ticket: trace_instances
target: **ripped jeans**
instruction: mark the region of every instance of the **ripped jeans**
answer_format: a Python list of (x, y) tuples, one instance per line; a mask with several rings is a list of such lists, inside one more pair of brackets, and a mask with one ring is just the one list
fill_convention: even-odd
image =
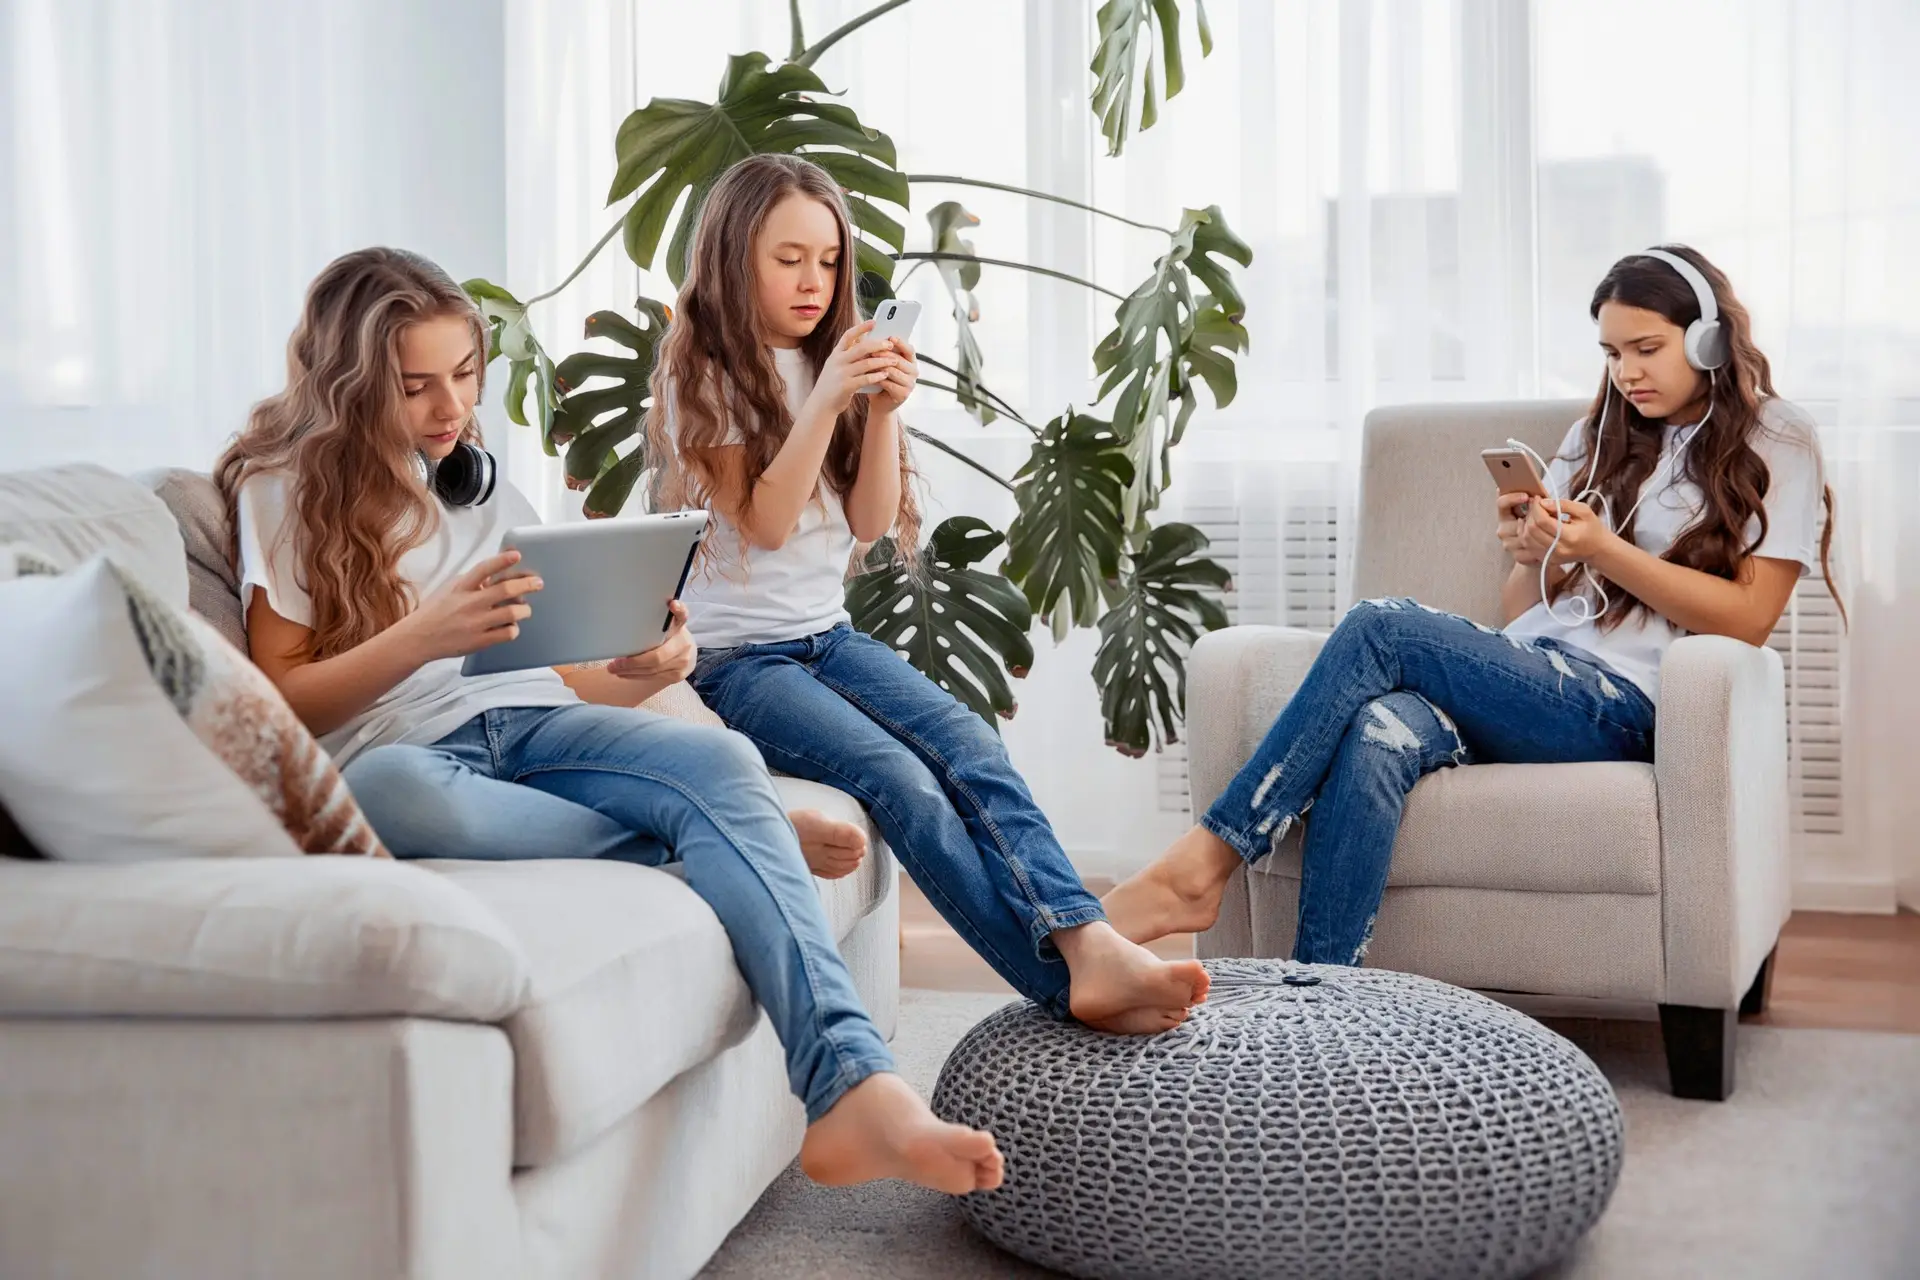
[(1306, 818), (1298, 929), (1292, 958), (1304, 962), (1359, 964), (1366, 953), (1407, 794), (1424, 774), (1455, 764), (1652, 761), (1655, 706), (1640, 689), (1588, 653), (1549, 639), (1524, 639), (1404, 599), (1364, 600), (1348, 612), (1253, 755), (1200, 822), (1250, 863), (1266, 856), (1296, 820)]

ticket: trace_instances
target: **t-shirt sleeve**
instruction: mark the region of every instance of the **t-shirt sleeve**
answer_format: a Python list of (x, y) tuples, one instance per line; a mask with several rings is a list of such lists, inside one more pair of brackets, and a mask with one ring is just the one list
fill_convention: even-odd
[(543, 524), (541, 516), (524, 494), (509, 481), (501, 480), (491, 501), (499, 504), (501, 512), (500, 525), (505, 530)]
[(265, 591), (270, 608), (290, 622), (310, 627), (312, 623), (311, 601), (299, 572), (297, 515), (289, 504), (289, 479), (283, 475), (257, 475), (244, 482), (237, 497), (238, 519), (237, 539), (240, 553), (240, 593), (243, 619), (251, 604), (253, 590)]
[(1584, 468), (1589, 460), (1585, 457), (1582, 436), (1586, 419), (1581, 419), (1572, 425), (1559, 448), (1548, 464), (1548, 491), (1566, 497), (1572, 497), (1579, 481), (1585, 477)]
[(1747, 541), (1759, 540), (1751, 555), (1799, 563), (1802, 578), (1820, 572), (1820, 544), (1824, 523), (1824, 476), (1815, 424), (1800, 408), (1776, 397), (1762, 405), (1760, 427), (1751, 443), (1769, 470), (1769, 485), (1765, 503), (1767, 522), (1763, 539), (1759, 517), (1750, 520), (1746, 533)]

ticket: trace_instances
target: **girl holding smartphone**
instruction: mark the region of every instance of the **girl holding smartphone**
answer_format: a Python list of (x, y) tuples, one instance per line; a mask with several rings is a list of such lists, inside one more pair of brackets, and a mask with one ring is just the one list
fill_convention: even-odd
[(1749, 317), (1723, 274), (1692, 248), (1669, 246), (1620, 259), (1597, 286), (1590, 305), (1607, 367), (1588, 414), (1570, 429), (1548, 469), (1551, 501), (1505, 492), (1495, 500), (1496, 534), (1514, 562), (1501, 592), (1507, 626), (1500, 631), (1406, 600), (1363, 600), (1348, 613), (1253, 756), (1195, 828), (1104, 900), (1114, 924), (1136, 941), (1212, 925), (1232, 871), (1267, 855), (1295, 821), (1306, 819), (1296, 961), (1360, 964), (1366, 953), (1406, 795), (1424, 774), (1453, 764), (1652, 760), (1662, 655), (1677, 637), (1701, 632), (1764, 645), (1801, 577), (1829, 571), (1832, 507), (1811, 419), (1775, 393), (1769, 363), (1752, 341)]
[(841, 189), (823, 169), (794, 156), (758, 155), (739, 162), (714, 185), (699, 216), (689, 267), (655, 371), (649, 447), (656, 466), (655, 510), (705, 507), (715, 523), (683, 595), (702, 649), (691, 683), (722, 720), (752, 740), (773, 768), (835, 787), (859, 799), (932, 904), (1010, 984), (1054, 1015), (1123, 1034), (1156, 1032), (1180, 1023), (1207, 992), (1207, 973), (1196, 961), (1165, 961), (1116, 933), (1078, 876), (992, 728), (886, 646), (851, 628), (843, 587), (856, 547), (893, 531), (903, 548), (917, 547), (919, 516), (898, 413), (916, 385), (914, 351), (905, 341), (876, 338), (856, 310), (853, 233)]

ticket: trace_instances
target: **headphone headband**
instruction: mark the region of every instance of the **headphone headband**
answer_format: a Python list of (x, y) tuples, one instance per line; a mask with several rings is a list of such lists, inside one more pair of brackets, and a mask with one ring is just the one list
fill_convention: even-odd
[(1703, 274), (1691, 263), (1680, 256), (1659, 248), (1651, 248), (1644, 251), (1642, 256), (1658, 259), (1673, 268), (1691, 287), (1696, 297), (1702, 320), (1711, 323), (1718, 320), (1717, 302), (1713, 290)]
[(1696, 370), (1710, 373), (1725, 363), (1729, 355), (1727, 336), (1719, 322), (1717, 302), (1712, 288), (1702, 272), (1685, 258), (1663, 249), (1649, 248), (1640, 255), (1662, 261), (1686, 281), (1694, 294), (1700, 311), (1700, 317), (1686, 327), (1683, 344), (1686, 360)]

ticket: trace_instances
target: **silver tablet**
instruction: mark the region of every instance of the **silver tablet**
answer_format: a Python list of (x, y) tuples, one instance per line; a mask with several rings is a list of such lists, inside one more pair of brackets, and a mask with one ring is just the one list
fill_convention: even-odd
[(544, 588), (526, 600), (532, 611), (513, 640), (468, 655), (461, 670), (468, 676), (602, 660), (642, 652), (659, 644), (671, 623), (668, 606), (683, 588), (709, 519), (703, 510), (676, 513), (517, 528), (503, 536), (501, 550), (519, 550), (523, 559), (509, 572), (540, 576)]

